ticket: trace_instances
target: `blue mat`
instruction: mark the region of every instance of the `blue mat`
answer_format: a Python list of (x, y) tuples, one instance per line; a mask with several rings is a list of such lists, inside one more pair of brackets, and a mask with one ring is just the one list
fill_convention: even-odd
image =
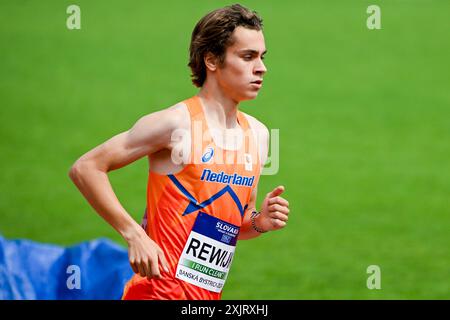
[(133, 273), (128, 261), (128, 254), (126, 249), (107, 239), (98, 239), (66, 248), (59, 246), (39, 243), (28, 240), (8, 240), (0, 235), (0, 300), (23, 299), (38, 299), (45, 300), (60, 299), (64, 300), (71, 299), (120, 299), (126, 282), (130, 279)]

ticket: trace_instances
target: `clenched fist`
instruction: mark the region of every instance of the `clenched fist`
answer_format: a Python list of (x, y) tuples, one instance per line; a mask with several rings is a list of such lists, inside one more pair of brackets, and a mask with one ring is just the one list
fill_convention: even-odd
[(259, 229), (266, 231), (271, 231), (280, 229), (286, 226), (288, 220), (289, 208), (289, 203), (287, 200), (280, 196), (284, 191), (284, 186), (279, 186), (267, 194), (262, 204), (260, 215), (256, 219), (256, 224)]
[(139, 274), (143, 277), (147, 277), (148, 279), (155, 278), (160, 279), (162, 278), (161, 271), (169, 273), (169, 266), (162, 250), (141, 228), (128, 242), (129, 252), (129, 261), (132, 268), (135, 273)]

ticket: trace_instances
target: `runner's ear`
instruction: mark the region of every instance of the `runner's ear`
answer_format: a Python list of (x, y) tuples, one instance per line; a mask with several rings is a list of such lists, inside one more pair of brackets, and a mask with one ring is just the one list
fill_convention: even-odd
[(206, 68), (214, 72), (218, 67), (218, 60), (216, 56), (213, 53), (209, 52), (205, 54), (204, 61)]

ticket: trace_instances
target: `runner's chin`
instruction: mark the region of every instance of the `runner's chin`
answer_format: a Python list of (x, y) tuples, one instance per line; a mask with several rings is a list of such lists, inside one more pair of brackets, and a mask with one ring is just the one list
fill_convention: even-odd
[(261, 84), (249, 83), (251, 84), (247, 87), (248, 89), (242, 95), (241, 101), (242, 100), (251, 100), (256, 98), (262, 86)]

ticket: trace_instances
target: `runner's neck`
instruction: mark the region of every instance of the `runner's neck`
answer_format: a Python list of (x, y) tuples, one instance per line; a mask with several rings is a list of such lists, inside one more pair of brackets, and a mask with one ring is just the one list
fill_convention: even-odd
[(234, 129), (239, 129), (239, 126), (237, 118), (238, 106), (238, 102), (234, 101), (228, 97), (221, 95), (212, 95), (209, 89), (203, 88), (198, 94), (201, 102), (205, 108), (204, 109), (205, 116), (210, 124), (217, 128), (221, 130)]

